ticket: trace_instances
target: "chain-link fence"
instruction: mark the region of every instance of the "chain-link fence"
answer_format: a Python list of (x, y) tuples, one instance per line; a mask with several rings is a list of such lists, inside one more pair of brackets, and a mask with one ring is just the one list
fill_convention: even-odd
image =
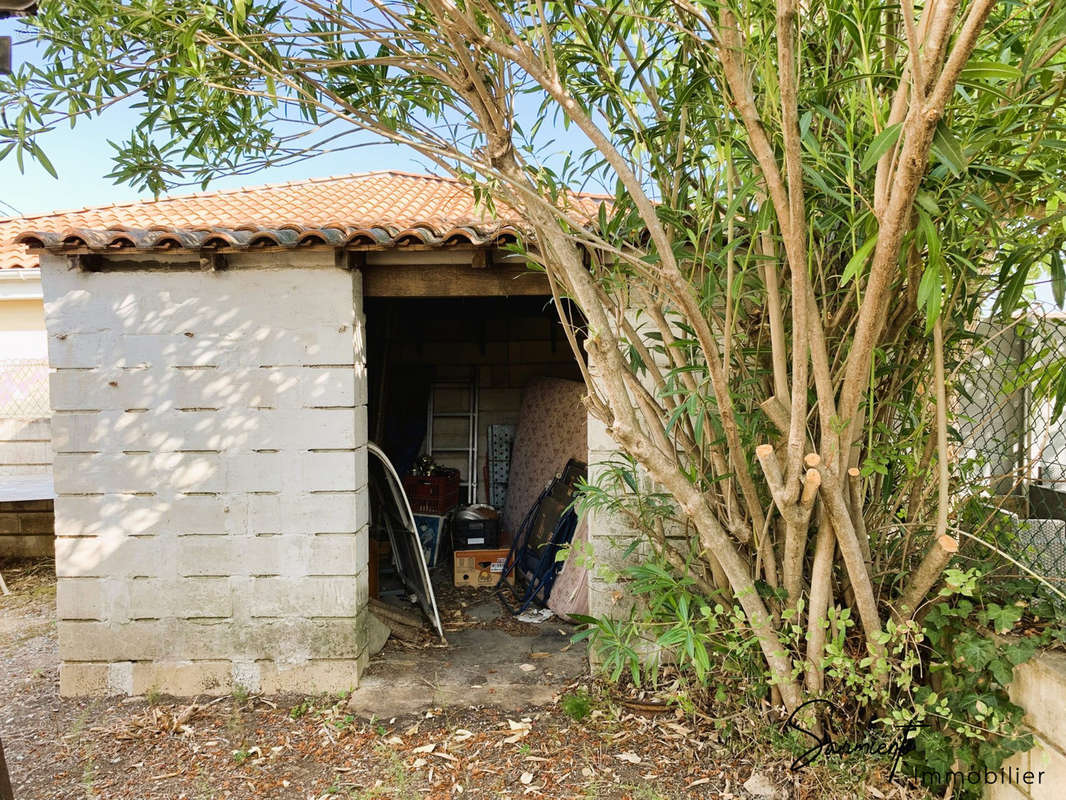
[(983, 322), (975, 328), (972, 350), (957, 368), (955, 420), (961, 466), (971, 481), (986, 486), (1002, 510), (999, 519), (1008, 521), (1002, 540), (1010, 545), (1011, 556), (1042, 576), (1056, 580), (1066, 580), (1066, 412), (1059, 414), (1054, 397), (1060, 380), (1066, 389), (1066, 317), (1028, 315), (1004, 324)]
[(0, 419), (8, 418), (23, 419), (48, 418), (50, 414), (48, 376), (49, 370), (47, 360), (19, 360), (0, 360)]

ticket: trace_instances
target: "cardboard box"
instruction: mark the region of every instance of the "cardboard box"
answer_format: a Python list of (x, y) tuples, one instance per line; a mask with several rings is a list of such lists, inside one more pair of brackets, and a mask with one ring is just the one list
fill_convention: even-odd
[[(457, 550), (454, 554), (454, 585), (458, 587), (468, 586), (479, 587), (491, 587), (497, 584), (506, 566), (510, 549), (509, 543), (506, 547), (491, 549)], [(508, 583), (514, 584), (514, 572), (508, 576)]]

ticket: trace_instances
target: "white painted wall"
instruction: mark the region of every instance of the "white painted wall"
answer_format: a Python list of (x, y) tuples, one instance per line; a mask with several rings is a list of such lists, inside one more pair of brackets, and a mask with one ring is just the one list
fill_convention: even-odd
[[(47, 341), (39, 269), (8, 269), (0, 271), (0, 477), (48, 474), (51, 468), (50, 431), (47, 410)], [(40, 402), (40, 413), (31, 413), (36, 403), (26, 403), (27, 392)], [(37, 366), (25, 362), (40, 362)]]
[(143, 693), (151, 689), (181, 695), (228, 692), (236, 684), (258, 691), (332, 691), (355, 686), (365, 657), (365, 608), (367, 597), (366, 388), (360, 275), (336, 268), (332, 251), (234, 257), (228, 270), (213, 272), (176, 268), (89, 272), (69, 270), (65, 257), (42, 256), (55, 450), (57, 588), (62, 694)]

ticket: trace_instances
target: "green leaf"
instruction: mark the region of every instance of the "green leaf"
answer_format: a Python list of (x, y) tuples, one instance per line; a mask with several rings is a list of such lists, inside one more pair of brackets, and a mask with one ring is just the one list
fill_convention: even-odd
[(917, 298), (919, 308), (925, 309), (927, 321), (927, 332), (932, 329), (932, 325), (939, 315), (942, 301), (942, 286), (939, 262), (931, 259), (927, 265), (918, 287)]
[(866, 241), (853, 255), (845, 267), (841, 277), (841, 286), (845, 286), (852, 278), (856, 276), (861, 268), (865, 266), (866, 262), (877, 243), (877, 233)]
[(1064, 271), (1061, 249), (1057, 246), (1051, 250), (1050, 257), (1050, 270), (1051, 286), (1055, 302), (1057, 307), (1062, 311), (1066, 294), (1066, 271)]
[(1016, 80), (1022, 77), (1022, 71), (1017, 67), (999, 62), (989, 61), (970, 61), (961, 73), (960, 79), (965, 81), (981, 79), (990, 80)]
[(966, 170), (967, 164), (960, 145), (947, 126), (942, 120), (938, 125), (933, 139), (932, 150), (937, 156), (952, 172), (956, 177), (960, 175)]
[(924, 191), (919, 191), (916, 197), (916, 201), (919, 206), (932, 216), (937, 216), (941, 213), (940, 209), (932, 195), (928, 192)]
[(860, 165), (860, 170), (865, 171), (877, 163), (884, 154), (898, 141), (903, 123), (899, 122), (886, 128), (875, 138)]

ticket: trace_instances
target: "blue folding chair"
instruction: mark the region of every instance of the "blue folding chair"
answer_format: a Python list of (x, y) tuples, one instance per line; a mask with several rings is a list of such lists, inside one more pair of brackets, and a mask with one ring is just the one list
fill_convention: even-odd
[(571, 542), (578, 522), (577, 514), (572, 505), (575, 493), (574, 486), (578, 478), (584, 476), (586, 465), (571, 459), (561, 474), (552, 479), (529, 510), (513, 540), (505, 567), (496, 587), (496, 591), (502, 602), (516, 615), (523, 613), (532, 603), (546, 604), (562, 564), (557, 558), (559, 551)]

